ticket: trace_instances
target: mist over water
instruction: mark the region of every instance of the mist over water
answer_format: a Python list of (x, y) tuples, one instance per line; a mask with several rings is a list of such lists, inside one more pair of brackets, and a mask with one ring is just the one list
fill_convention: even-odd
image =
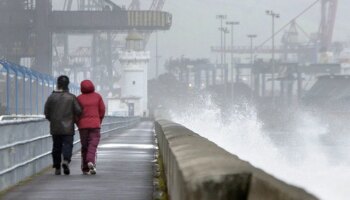
[(169, 112), (172, 120), (185, 126), (198, 133), (202, 136), (212, 141), (231, 153), (234, 154), (269, 173), (286, 182), (303, 188), (321, 199), (330, 200), (336, 199), (341, 200), (349, 199), (350, 193), (350, 160), (348, 155), (349, 149), (349, 136), (342, 137), (335, 135), (330, 135), (328, 126), (315, 116), (310, 113), (299, 111), (296, 115), (295, 125), (291, 130), (285, 131), (273, 131), (264, 129), (263, 123), (258, 119), (256, 109), (252, 106), (245, 104), (231, 108), (229, 114), (224, 117), (221, 113), (220, 109), (210, 98), (204, 98), (194, 104), (188, 106), (185, 112)]

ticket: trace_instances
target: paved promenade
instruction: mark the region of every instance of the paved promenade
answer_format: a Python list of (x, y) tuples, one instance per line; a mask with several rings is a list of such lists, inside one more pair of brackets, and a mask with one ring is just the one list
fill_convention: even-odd
[(153, 193), (153, 175), (152, 162), (154, 159), (154, 151), (153, 122), (141, 122), (137, 127), (118, 133), (112, 134), (100, 142), (97, 161), (97, 175), (82, 175), (80, 168), (80, 153), (74, 154), (71, 165), (71, 175), (67, 176), (65, 175), (57, 176), (53, 175), (53, 169), (48, 170), (41, 175), (33, 177), (33, 179), (21, 185), (16, 187), (0, 198), (4, 200), (60, 200), (64, 199), (71, 200), (79, 200), (77, 199), (87, 200), (151, 200)]

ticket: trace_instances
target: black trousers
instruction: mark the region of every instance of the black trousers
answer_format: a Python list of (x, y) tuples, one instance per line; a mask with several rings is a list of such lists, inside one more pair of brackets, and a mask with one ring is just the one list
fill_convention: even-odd
[(68, 163), (70, 163), (72, 155), (73, 143), (74, 135), (54, 135), (52, 136), (53, 142), (52, 154), (53, 162), (53, 168), (59, 169), (61, 166), (62, 157), (63, 155), (63, 160), (68, 161)]

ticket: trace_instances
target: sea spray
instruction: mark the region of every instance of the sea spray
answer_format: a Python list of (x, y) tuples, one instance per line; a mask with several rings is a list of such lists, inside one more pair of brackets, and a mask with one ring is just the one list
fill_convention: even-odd
[(311, 113), (301, 111), (296, 113), (294, 117), (295, 121), (295, 127), (291, 130), (280, 132), (268, 131), (263, 128), (263, 123), (258, 119), (256, 110), (253, 106), (246, 104), (232, 107), (226, 115), (222, 115), (222, 108), (214, 103), (209, 96), (195, 103), (189, 105), (185, 112), (178, 113), (174, 111), (170, 114), (172, 120), (185, 126), (198, 133), (202, 136), (212, 141), (231, 153), (234, 154), (269, 173), (286, 182), (303, 188), (321, 198), (329, 200), (338, 199), (336, 200), (348, 199), (350, 192), (347, 187), (350, 185), (350, 167), (349, 162), (332, 162), (332, 153), (329, 153), (333, 147), (325, 146), (321, 141), (322, 136), (329, 134), (327, 125), (321, 122), (316, 116)]

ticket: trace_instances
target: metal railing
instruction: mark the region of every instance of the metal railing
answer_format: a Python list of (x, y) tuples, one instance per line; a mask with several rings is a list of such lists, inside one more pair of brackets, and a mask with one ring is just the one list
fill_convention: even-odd
[(7, 122), (11, 120), (20, 120), (37, 119), (44, 119), (44, 115), (0, 115), (0, 122), (3, 121), (3, 122)]
[[(43, 113), (43, 109), (46, 99), (52, 91), (56, 86), (56, 82), (54, 77), (47, 74), (41, 73), (32, 69), (18, 65), (14, 63), (9, 62), (5, 60), (0, 60), (0, 115), (7, 114), (5, 115), (14, 114), (38, 114)], [(79, 90), (78, 86), (74, 84), (70, 84), (70, 89), (73, 94), (78, 94)]]
[[(0, 123), (0, 129), (1, 131), (0, 136), (3, 140), (0, 140), (0, 157), (2, 158), (0, 161), (0, 191), (18, 183), (19, 181), (23, 180), (32, 175), (39, 172), (52, 164), (51, 155), (52, 143), (51, 136), (49, 133), (49, 123), (43, 119), (24, 119), (20, 121), (11, 120), (9, 121), (4, 121)], [(131, 127), (139, 122), (141, 118), (133, 117), (106, 117), (102, 125), (101, 130), (102, 137), (105, 137), (112, 133), (115, 133)], [(74, 144), (74, 151), (80, 150), (80, 141), (79, 137), (75, 137)]]

